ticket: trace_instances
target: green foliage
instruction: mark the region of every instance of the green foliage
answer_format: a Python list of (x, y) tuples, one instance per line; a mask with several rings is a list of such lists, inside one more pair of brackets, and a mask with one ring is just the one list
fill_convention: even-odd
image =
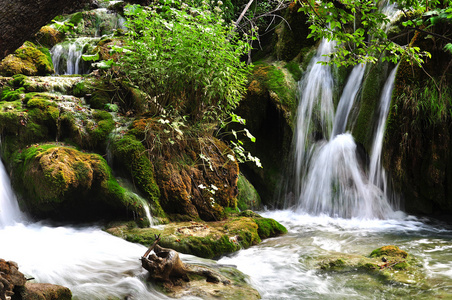
[[(336, 42), (335, 52), (331, 54), (331, 63), (344, 66), (370, 62), (375, 63), (381, 58), (385, 61), (397, 62), (406, 54), (405, 58), (419, 65), (423, 63), (425, 58), (430, 58), (430, 53), (423, 51), (418, 47), (410, 45), (398, 45), (388, 37), (385, 26), (391, 21), (379, 10), (375, 1), (346, 0), (342, 1), (323, 1), (308, 0), (299, 2), (302, 6), (300, 10), (309, 15), (311, 24), (311, 32), (309, 36), (318, 39), (325, 38)], [(452, 9), (440, 1), (411, 1), (401, 0), (396, 2), (407, 20), (401, 24), (408, 30), (422, 31), (429, 33), (430, 27), (442, 22), (450, 23), (452, 15)], [(443, 34), (436, 34), (434, 37), (451, 42), (448, 31)], [(421, 11), (421, 16), (408, 13), (416, 10)]]
[[(207, 6), (191, 7), (185, 4), (181, 5), (180, 9), (171, 7), (171, 1), (162, 1), (150, 9), (135, 5), (128, 5), (125, 9), (129, 31), (127, 37), (127, 45), (128, 51), (123, 54), (121, 66), (128, 78), (164, 106), (172, 106), (178, 111), (183, 111), (194, 119), (199, 120), (208, 115), (215, 119), (219, 116), (225, 115), (236, 107), (244, 92), (249, 69), (239, 58), (248, 51), (248, 45), (239, 40), (232, 27), (224, 24), (219, 13), (209, 10)], [(207, 110), (215, 114), (206, 114)]]

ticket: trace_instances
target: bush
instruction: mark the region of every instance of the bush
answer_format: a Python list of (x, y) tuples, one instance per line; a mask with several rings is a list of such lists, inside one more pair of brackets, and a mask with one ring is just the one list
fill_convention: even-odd
[(245, 92), (245, 86), (249, 69), (240, 59), (248, 50), (248, 45), (238, 39), (233, 27), (226, 25), (220, 17), (221, 11), (217, 8), (211, 11), (207, 5), (193, 7), (183, 4), (178, 8), (172, 7), (164, 1), (159, 1), (165, 4), (157, 4), (151, 9), (145, 8), (138, 5), (128, 5), (125, 9), (129, 31), (127, 37), (127, 50), (121, 61), (121, 68), (133, 82), (164, 106), (171, 106), (179, 112), (190, 115), (194, 120), (199, 120), (206, 116), (210, 116), (215, 119), (226, 114), (234, 109)]

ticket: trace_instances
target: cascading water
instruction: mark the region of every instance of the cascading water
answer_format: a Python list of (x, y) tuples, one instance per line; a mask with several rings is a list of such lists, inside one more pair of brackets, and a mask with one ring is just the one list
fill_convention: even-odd
[(169, 299), (147, 283), (145, 278), (147, 273), (141, 266), (139, 258), (147, 250), (144, 246), (127, 242), (109, 234), (96, 227), (75, 228), (71, 227), (51, 227), (41, 223), (29, 223), (20, 211), (3, 164), (0, 161), (0, 258), (17, 262), (20, 270), (28, 278), (35, 278), (36, 282), (59, 284), (71, 289), (74, 300), (100, 299)]
[(85, 47), (91, 43), (100, 40), (97, 38), (90, 38), (84, 37), (71, 40), (69, 40), (59, 44), (55, 45), (50, 51), (56, 75), (64, 75), (85, 74), (89, 70), (89, 66), (82, 60), (82, 56), (84, 52)]
[(23, 216), (19, 209), (16, 197), (10, 186), (9, 178), (5, 169), (4, 165), (0, 161), (0, 230), (6, 226), (14, 225), (15, 223), (23, 220)]
[(380, 100), (379, 113), (375, 136), (371, 150), (370, 164), (369, 169), (369, 178), (372, 183), (384, 191), (385, 195), (388, 193), (387, 188), (387, 182), (385, 172), (381, 165), (381, 155), (383, 143), (384, 133), (387, 118), (390, 106), (391, 99), (395, 78), (397, 67), (392, 70), (384, 86)]
[(90, 71), (90, 64), (83, 61), (82, 55), (86, 53), (90, 45), (94, 47), (104, 34), (110, 34), (119, 29), (124, 30), (126, 29), (124, 25), (125, 19), (119, 15), (110, 11), (106, 8), (101, 8), (91, 11), (90, 15), (93, 19), (86, 22), (83, 18), (74, 30), (81, 33), (79, 37), (66, 40), (54, 46), (50, 51), (56, 75), (62, 75), (85, 74)]
[(334, 106), (332, 101), (333, 93), (333, 78), (331, 73), (330, 66), (319, 63), (321, 61), (328, 61), (326, 55), (332, 52), (335, 45), (333, 41), (322, 40), (319, 46), (317, 53), (311, 61), (305, 75), (298, 85), (298, 90), (301, 97), (297, 112), (297, 126), (302, 130), (296, 130), (296, 134), (295, 138), (296, 142), (295, 159), (295, 194), (299, 195), (301, 191), (302, 174), (306, 173), (306, 162), (310, 155), (311, 147), (316, 137), (312, 131), (315, 131), (312, 124), (317, 123), (321, 129), (321, 131), (327, 139), (330, 135), (332, 124), (331, 120), (334, 114)]
[[(315, 214), (326, 214), (332, 216), (351, 218), (385, 218), (392, 214), (393, 210), (386, 196), (384, 189), (380, 189), (381, 182), (375, 182), (373, 177), (370, 181), (356, 155), (356, 145), (351, 135), (345, 132), (349, 113), (359, 90), (364, 76), (365, 66), (359, 64), (352, 70), (339, 102), (336, 114), (332, 113), (333, 103), (333, 81), (331, 72), (328, 66), (324, 65), (317, 67), (311, 65), (299, 85), (300, 101), (296, 128), (295, 173), (295, 192), (298, 196), (297, 210)], [(371, 172), (377, 172), (380, 179), (384, 176), (380, 166), (379, 155), (383, 137), (384, 127), (392, 89), (392, 85), (388, 83), (382, 96), (381, 113), (379, 120), (379, 129), (374, 142), (375, 147), (373, 151), (376, 160), (371, 167)], [(332, 51), (332, 44), (325, 46), (328, 42), (322, 40), (317, 56), (312, 60), (311, 64), (318, 64), (320, 57)], [(328, 113), (320, 113), (321, 118), (312, 118), (319, 114), (319, 107), (324, 107)], [(396, 73), (392, 71), (389, 81), (393, 81)], [(330, 124), (334, 124), (332, 130)]]

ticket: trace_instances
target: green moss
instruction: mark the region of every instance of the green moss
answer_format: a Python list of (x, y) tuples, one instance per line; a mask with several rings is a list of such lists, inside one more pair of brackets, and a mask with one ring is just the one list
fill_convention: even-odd
[(238, 190), (237, 201), (237, 206), (240, 210), (244, 211), (250, 209), (258, 209), (261, 205), (261, 200), (259, 195), (252, 184), (240, 173), (238, 179), (237, 186)]
[(77, 26), (83, 19), (83, 14), (82, 12), (78, 12), (73, 14), (72, 14), (68, 22), (74, 25), (75, 26)]
[(35, 36), (35, 40), (37, 45), (43, 45), (50, 48), (52, 47), (63, 40), (65, 36), (63, 32), (61, 32), (50, 26), (43, 26)]
[(374, 250), (372, 252), (369, 257), (379, 257), (383, 256), (396, 257), (406, 258), (409, 254), (405, 251), (400, 249), (396, 246), (390, 245), (386, 246), (384, 246)]
[(53, 73), (53, 64), (50, 58), (50, 55), (47, 55), (39, 50), (34, 44), (30, 42), (26, 42), (23, 46), (15, 51), (15, 55), (20, 59), (33, 62), (35, 64), (37, 71), (37, 75), (45, 75)]
[(28, 77), (25, 75), (21, 74), (18, 74), (14, 75), (12, 80), (8, 83), (13, 84), (14, 88), (19, 88), (21, 87), (28, 88), (30, 84), (26, 81), (28, 81)]
[(91, 108), (99, 109), (103, 109), (107, 103), (110, 103), (110, 96), (107, 92), (97, 90), (99, 91), (95, 91), (92, 96), (89, 100), (89, 105), (90, 103)]
[(370, 150), (373, 135), (374, 113), (376, 112), (380, 101), (380, 92), (385, 80), (385, 66), (382, 64), (375, 64), (369, 71), (363, 84), (363, 89), (358, 103), (359, 107), (359, 112), (354, 126), (352, 131), (354, 139), (363, 145), (366, 149)]
[(24, 94), (25, 90), (23, 87), (19, 88), (15, 90), (8, 86), (4, 86), (1, 91), (0, 96), (0, 101), (15, 101), (21, 99), (21, 96)]
[(287, 233), (287, 229), (282, 225), (273, 219), (267, 218), (256, 218), (254, 220), (258, 226), (258, 233), (260, 238), (263, 239), (276, 236)]
[(160, 192), (154, 177), (153, 165), (147, 156), (145, 147), (134, 137), (130, 135), (126, 135), (123, 137), (114, 141), (113, 142), (113, 153), (117, 164), (132, 177), (133, 181), (146, 198), (152, 205), (153, 215), (158, 216), (165, 216), (159, 202)]
[(288, 63), (283, 67), (285, 68), (291, 73), (294, 79), (294, 80), (298, 82), (302, 77), (302, 71), (299, 64), (300, 63), (294, 62), (293, 61)]

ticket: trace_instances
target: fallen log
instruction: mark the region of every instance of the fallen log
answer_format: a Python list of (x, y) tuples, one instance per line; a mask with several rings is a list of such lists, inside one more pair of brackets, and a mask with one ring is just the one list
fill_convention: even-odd
[[(206, 267), (195, 265), (189, 265), (182, 262), (177, 251), (168, 248), (164, 248), (158, 245), (160, 239), (160, 235), (155, 237), (155, 241), (141, 258), (142, 266), (145, 269), (149, 272), (149, 277), (154, 280), (161, 281), (172, 285), (181, 280), (188, 282), (190, 282), (189, 275), (196, 275), (205, 277), (207, 282), (216, 283), (222, 282), (225, 286), (231, 283), (229, 279), (218, 273)], [(153, 249), (154, 253), (150, 254)]]

